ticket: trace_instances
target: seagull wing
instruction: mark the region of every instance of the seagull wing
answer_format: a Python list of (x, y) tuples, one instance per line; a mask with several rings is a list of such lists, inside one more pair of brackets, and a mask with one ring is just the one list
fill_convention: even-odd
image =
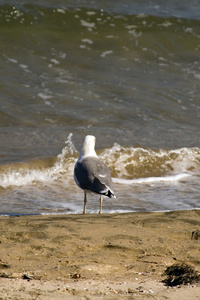
[(82, 189), (87, 190), (110, 197), (114, 196), (114, 193), (113, 193), (111, 188), (112, 184), (112, 180), (111, 176), (110, 171), (106, 164), (97, 158), (93, 157), (88, 157), (80, 161), (79, 160), (76, 164), (74, 174), (75, 172), (76, 181), (78, 181), (78, 184)]

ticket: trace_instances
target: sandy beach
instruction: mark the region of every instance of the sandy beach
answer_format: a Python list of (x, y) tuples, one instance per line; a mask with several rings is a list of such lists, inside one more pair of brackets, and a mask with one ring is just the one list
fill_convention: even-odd
[(123, 299), (199, 299), (200, 291), (200, 283), (195, 283), (173, 287), (168, 287), (162, 282), (164, 278), (163, 273), (167, 267), (177, 263), (185, 263), (195, 268), (196, 272), (200, 272), (200, 210), (187, 211), (148, 213), (140, 212), (122, 214), (58, 215), (7, 217), (0, 217), (0, 299)]

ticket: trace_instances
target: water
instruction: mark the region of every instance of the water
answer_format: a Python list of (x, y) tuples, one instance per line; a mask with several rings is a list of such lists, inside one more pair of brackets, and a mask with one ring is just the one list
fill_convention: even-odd
[[(156, 1), (116, 1), (55, 1), (42, 0), (38, 5), (29, 0), (18, 6), (14, 1), (2, 1), (0, 7), (0, 198), (0, 214), (75, 213), (82, 213), (83, 195), (73, 181), (73, 169), (83, 138), (86, 134), (94, 134), (97, 139), (96, 149), (99, 155), (111, 168), (117, 198), (104, 201), (103, 212), (112, 212), (170, 210), (200, 208), (199, 188), (200, 166), (200, 90), (199, 86), (200, 76), (200, 1)], [(98, 196), (90, 195), (88, 201), (88, 212), (98, 212)]]

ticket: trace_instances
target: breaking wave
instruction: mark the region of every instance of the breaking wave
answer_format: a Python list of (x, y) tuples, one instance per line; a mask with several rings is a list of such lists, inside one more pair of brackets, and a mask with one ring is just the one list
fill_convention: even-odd
[[(140, 184), (145, 183), (175, 181), (181, 180), (193, 175), (199, 175), (200, 165), (200, 149), (196, 147), (194, 148), (183, 148), (171, 150), (163, 149), (145, 149), (141, 147), (136, 148), (132, 147), (124, 147), (118, 144), (115, 144), (110, 148), (97, 151), (99, 156), (110, 168), (115, 183), (120, 184), (131, 184), (135, 183)], [(33, 185), (39, 183), (43, 184), (48, 182), (52, 184), (60, 182), (65, 178), (65, 186), (67, 183), (67, 179), (70, 180), (73, 176), (73, 172), (74, 164), (78, 156), (78, 152), (75, 147), (72, 141), (72, 133), (67, 137), (66, 145), (57, 157), (30, 161), (22, 163), (15, 163), (0, 166), (0, 186), (3, 188), (7, 188), (11, 186), (16, 186)]]

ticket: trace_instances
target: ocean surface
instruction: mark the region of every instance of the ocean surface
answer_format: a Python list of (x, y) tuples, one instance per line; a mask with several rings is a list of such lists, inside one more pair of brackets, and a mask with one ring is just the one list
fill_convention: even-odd
[[(1, 1), (0, 8), (0, 215), (42, 214), (63, 213), (81, 213), (83, 209), (83, 193), (74, 183), (73, 170), (84, 136), (88, 134), (96, 135), (96, 149), (99, 156), (110, 167), (117, 199), (104, 199), (103, 212), (108, 213), (117, 212), (175, 210), (200, 208), (200, 1), (194, 0), (144, 1), (118, 0), (100, 1), (79, 0), (51, 1), (47, 0), (35, 1), (29, 0), (17, 5), (15, 1)], [(90, 214), (98, 212), (99, 202), (98, 195), (90, 194), (88, 198), (87, 210)]]

